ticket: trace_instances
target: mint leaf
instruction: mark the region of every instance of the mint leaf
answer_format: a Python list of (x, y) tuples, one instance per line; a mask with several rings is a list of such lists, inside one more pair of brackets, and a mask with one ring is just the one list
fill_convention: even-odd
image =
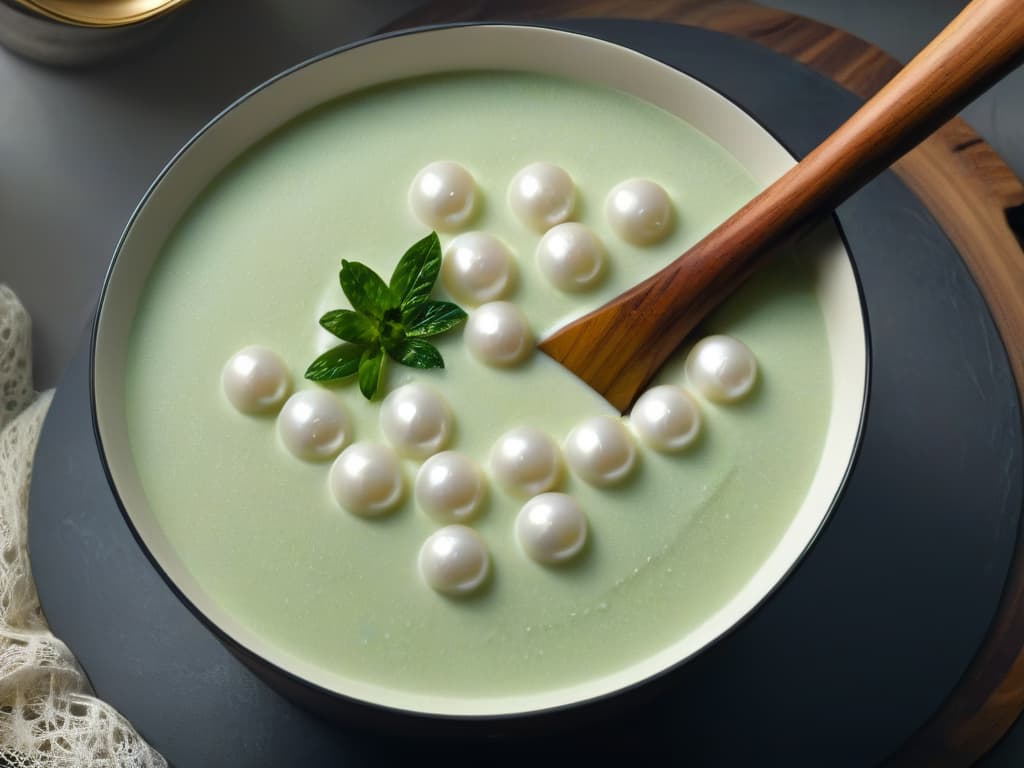
[(327, 351), (315, 359), (305, 373), (305, 378), (314, 381), (326, 381), (344, 378), (354, 375), (359, 368), (360, 361), (364, 348), (350, 344), (343, 344)]
[(320, 325), (326, 330), (341, 339), (345, 341), (363, 345), (374, 344), (378, 339), (380, 334), (376, 323), (370, 318), (358, 312), (344, 309), (329, 311), (320, 318)]
[(320, 318), (321, 326), (345, 342), (317, 357), (306, 371), (306, 378), (315, 381), (329, 381), (357, 375), (360, 390), (367, 399), (373, 399), (383, 388), (386, 356), (413, 368), (444, 368), (444, 360), (436, 347), (420, 339), (447, 331), (465, 320), (467, 314), (454, 303), (429, 299), (443, 263), (440, 242), (436, 233), (432, 233), (409, 248), (399, 261), (388, 285), (371, 269), (362, 263), (343, 260), (339, 278), (342, 288), (353, 308), (329, 311)]
[(380, 388), (383, 375), (384, 349), (365, 348), (358, 364), (358, 378), (360, 390), (366, 399), (371, 400)]
[(339, 277), (342, 289), (354, 309), (358, 312), (379, 321), (388, 309), (397, 308), (400, 302), (392, 291), (374, 271), (365, 265), (358, 262), (343, 261)]
[(406, 336), (413, 337), (423, 337), (436, 335), (451, 329), (466, 319), (467, 315), (463, 310), (453, 303), (441, 301), (428, 301), (421, 307), (414, 320), (407, 325)]
[(407, 338), (390, 351), (391, 356), (404, 365), (419, 369), (444, 368), (444, 361), (439, 351), (431, 343), (415, 338)]
[(442, 260), (441, 246), (436, 232), (431, 232), (429, 235), (411, 246), (401, 258), (392, 275), (389, 287), (398, 299), (404, 317), (427, 301), (438, 276)]

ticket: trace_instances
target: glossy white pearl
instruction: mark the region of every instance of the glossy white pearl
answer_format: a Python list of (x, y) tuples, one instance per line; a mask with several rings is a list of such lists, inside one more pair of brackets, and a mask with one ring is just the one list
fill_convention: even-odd
[(417, 503), (427, 514), (439, 521), (449, 523), (464, 522), (475, 517), (480, 508), (486, 493), (486, 487), (481, 469), (470, 457), (457, 451), (444, 451), (428, 458), (419, 469), (414, 487)]
[(583, 547), (587, 538), (588, 526), (586, 514), (573, 497), (561, 493), (544, 493), (531, 499), (523, 506), (516, 519), (516, 533), (521, 547), (530, 558), (542, 564), (555, 564), (563, 562), (577, 555)]
[(445, 252), (441, 272), (442, 282), (447, 291), (459, 301), (473, 306), (498, 299), (507, 294), (512, 286), (515, 274), (515, 262), (509, 250), (500, 240), (485, 232), (469, 232), (460, 235), (452, 240)]
[(329, 486), (337, 502), (348, 511), (360, 516), (373, 517), (387, 513), (397, 506), (403, 496), (404, 485), (400, 461), (392, 449), (380, 443), (358, 442), (346, 448), (333, 463), (329, 473)]
[(291, 378), (286, 366), (276, 353), (265, 347), (253, 345), (243, 348), (229, 359), (222, 372), (222, 386), (229, 401), (240, 411), (248, 413), (265, 413), (276, 409), (285, 399), (291, 389)]
[(638, 245), (646, 245), (660, 241), (670, 232), (672, 224), (672, 206), (668, 193), (659, 185), (647, 179), (632, 179), (620, 183), (611, 190), (606, 201), (606, 216), (610, 224), (617, 234), (625, 240)]
[(408, 196), (410, 206), (417, 217), (429, 227), (442, 230), (455, 230), (466, 224), (473, 216), (476, 200), (476, 187), (472, 175), (461, 165), (448, 161), (437, 161), (429, 164), (419, 171), (412, 183)]
[(651, 448), (661, 451), (675, 451), (684, 449), (695, 441), (701, 429), (701, 416), (699, 408), (693, 397), (683, 388), (671, 385), (661, 385), (652, 388), (641, 395), (634, 405), (629, 418), (634, 429), (644, 443)]
[(381, 406), (380, 417), (380, 429), (396, 451), (409, 458), (423, 459), (443, 449), (450, 439), (453, 428), (453, 415), (448, 403), (439, 393), (429, 386), (421, 383), (409, 383), (393, 391), (386, 396)]
[(437, 531), (427, 538), (420, 550), (418, 561), (421, 574), (425, 582), (436, 591), (451, 595), (463, 595), (473, 591), (482, 585), (488, 575), (490, 559), (486, 544), (475, 530), (462, 525), (449, 525)]
[(561, 479), (562, 461), (558, 445), (546, 434), (536, 427), (516, 427), (502, 435), (493, 446), (490, 457), (491, 472), (500, 485), (508, 492), (526, 497), (545, 492), (555, 487)]
[(570, 433), (566, 441), (565, 450), (566, 461), (572, 470), (583, 480), (593, 485), (602, 486), (611, 485), (621, 481), (630, 473), (636, 461), (636, 451), (633, 439), (621, 419), (610, 416), (599, 416), (587, 420), (576, 426)]
[(704, 397), (714, 402), (725, 403), (736, 401), (750, 392), (757, 378), (757, 363), (753, 354), (747, 346), (736, 338), (725, 335), (713, 335), (700, 340), (689, 353), (685, 365), (687, 377)]
[(557, 225), (549, 230), (540, 241), (536, 254), (538, 268), (554, 286), (564, 291), (580, 291), (592, 287), (598, 283), (603, 273), (604, 263), (604, 249), (598, 238), (583, 224), (570, 222)]
[(485, 304), (479, 307), (469, 315), (464, 332), (464, 340), (470, 352), (480, 361), (491, 366), (509, 366), (521, 362), (531, 353), (534, 347), (534, 338), (525, 316), (519, 308), (513, 304), (499, 301)]
[(546, 162), (534, 162), (521, 169), (514, 177), (509, 187), (508, 196), (509, 206), (520, 220), (527, 226), (540, 232), (569, 219), (575, 206), (576, 192), (574, 182), (567, 172), (559, 166)]
[(316, 461), (332, 458), (349, 442), (352, 430), (350, 417), (346, 409), (336, 396), (323, 389), (307, 389), (295, 393), (286, 401), (278, 417), (278, 432), (285, 447), (299, 458)]

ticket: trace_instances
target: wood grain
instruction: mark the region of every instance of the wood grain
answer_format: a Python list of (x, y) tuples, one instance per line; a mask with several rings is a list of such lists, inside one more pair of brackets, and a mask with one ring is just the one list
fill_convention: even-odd
[[(1024, 239), (1024, 186), (993, 150), (962, 119), (954, 118), (893, 166), (900, 178), (924, 203), (961, 254), (988, 303), (1004, 341), (1022, 400), (1024, 396), (1024, 248), (1008, 221), (1013, 217)], [(398, 20), (391, 29), (461, 21), (534, 21), (559, 18), (631, 18), (691, 25), (746, 38), (804, 64), (865, 99), (869, 98), (898, 72), (901, 64), (867, 42), (818, 22), (739, 0), (447, 0), (430, 4)], [(905, 745), (890, 765), (968, 766), (1000, 740), (1024, 708), (1024, 528), (1018, 534), (1014, 562), (990, 633), (949, 700)]]

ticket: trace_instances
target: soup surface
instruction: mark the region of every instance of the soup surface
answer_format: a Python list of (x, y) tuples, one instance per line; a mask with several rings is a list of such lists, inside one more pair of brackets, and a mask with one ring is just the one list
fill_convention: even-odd
[[(742, 402), (720, 406), (698, 397), (704, 423), (700, 440), (682, 453), (660, 453), (638, 444), (638, 464), (623, 485), (597, 489), (567, 471), (559, 489), (580, 501), (589, 519), (589, 541), (579, 558), (555, 567), (538, 565), (520, 550), (513, 524), (523, 502), (490, 483), (487, 505), (473, 525), (490, 548), (492, 573), (484, 588), (464, 599), (445, 598), (425, 585), (416, 566), (419, 548), (440, 525), (417, 508), (411, 489), (418, 462), (404, 461), (407, 494), (394, 513), (371, 520), (340, 509), (327, 487), (329, 464), (299, 461), (280, 444), (273, 416), (247, 417), (230, 406), (219, 383), (224, 361), (245, 345), (262, 344), (281, 354), (298, 389), (317, 386), (301, 375), (326, 342), (316, 320), (327, 310), (348, 305), (337, 282), (341, 258), (364, 262), (386, 277), (407, 247), (430, 231), (407, 208), (407, 190), (418, 170), (436, 160), (456, 160), (472, 172), (483, 204), (467, 229), (487, 231), (509, 244), (519, 273), (509, 300), (524, 310), (537, 337), (610, 298), (664, 265), (753, 195), (757, 187), (741, 166), (715, 143), (675, 117), (620, 92), (534, 75), (486, 72), (409, 80), (357, 94), (308, 113), (246, 152), (198, 198), (164, 247), (139, 305), (126, 370), (127, 415), (134, 458), (154, 514), (189, 573), (225, 612), (284, 652), (336, 675), (374, 685), (442, 696), (510, 696), (560, 688), (621, 669), (671, 644), (699, 626), (742, 588), (777, 545), (801, 504), (820, 456), (830, 411), (830, 353), (808, 263), (814, 254), (796, 251), (761, 273), (709, 320), (698, 335), (725, 333), (745, 341), (760, 363), (758, 385)], [(456, 429), (451, 446), (483, 464), (497, 436), (516, 425), (538, 426), (560, 443), (581, 420), (615, 410), (540, 352), (509, 370), (484, 366), (467, 351), (458, 329), (435, 339), (447, 363), (442, 371), (388, 365), (387, 391), (409, 381), (426, 382), (443, 394), (454, 409)], [(578, 187), (577, 219), (595, 231), (607, 250), (607, 274), (596, 289), (570, 295), (552, 287), (534, 265), (539, 234), (524, 227), (508, 208), (505, 191), (517, 170), (540, 159), (567, 169)], [(668, 190), (675, 208), (675, 226), (664, 242), (640, 247), (622, 241), (604, 219), (604, 198), (613, 185), (635, 176), (652, 179)], [(379, 402), (367, 402), (351, 382), (329, 386), (349, 408), (358, 441), (383, 441), (378, 425)], [(657, 379), (686, 386), (683, 349)], [(447, 298), (439, 280), (434, 297)], [(441, 233), (442, 247), (457, 233)]]

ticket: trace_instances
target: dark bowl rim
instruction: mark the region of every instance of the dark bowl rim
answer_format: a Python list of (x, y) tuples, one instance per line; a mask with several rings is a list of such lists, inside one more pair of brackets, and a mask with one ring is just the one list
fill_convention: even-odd
[(336, 703), (349, 705), (384, 718), (474, 724), (500, 723), (540, 719), (568, 713), (579, 713), (663, 681), (682, 667), (717, 645), (746, 623), (771, 600), (804, 562), (807, 555), (831, 521), (848, 484), (850, 476), (860, 457), (869, 405), (872, 364), (871, 334), (862, 281), (842, 226), (834, 213), (829, 215), (839, 235), (854, 277), (861, 314), (865, 346), (865, 378), (860, 414), (852, 450), (842, 477), (820, 522), (804, 547), (772, 587), (723, 632), (682, 658), (642, 679), (605, 693), (540, 709), (491, 714), (456, 714), (425, 712), (365, 700), (330, 689), (275, 664), (236, 640), (193, 603), (165, 570), (146, 544), (134, 523), (114, 480), (99, 427), (96, 403), (96, 349), (101, 319), (110, 282), (128, 235), (155, 191), (185, 153), (225, 116), (252, 96), (294, 73), (332, 57), (384, 40), (419, 34), (466, 27), (540, 28), (598, 40), (627, 49), (670, 67), (701, 83), (747, 115), (795, 159), (796, 155), (776, 133), (765, 126), (748, 110), (702, 79), (647, 54), (592, 34), (564, 28), (553, 22), (462, 22), (426, 25), (378, 34), (331, 49), (287, 68), (249, 90), (215, 115), (176, 152), (151, 183), (130, 216), (119, 238), (103, 280), (89, 341), (89, 400), (92, 428), (103, 472), (122, 516), (139, 547), (174, 595), (217, 639), (251, 666), (266, 668), (279, 677)]

